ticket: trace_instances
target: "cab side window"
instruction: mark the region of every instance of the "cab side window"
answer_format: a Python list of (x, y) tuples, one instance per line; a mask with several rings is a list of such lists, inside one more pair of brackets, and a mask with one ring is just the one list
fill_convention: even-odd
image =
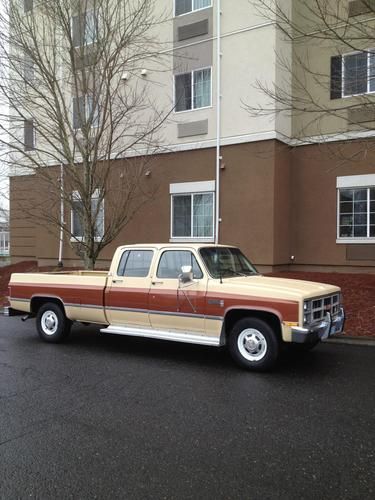
[(124, 252), (120, 260), (117, 272), (117, 276), (132, 277), (147, 277), (149, 273), (150, 268), (153, 256), (153, 250), (129, 250)]
[(195, 257), (190, 251), (184, 251), (172, 250), (170, 251), (165, 251), (162, 255), (160, 259), (157, 271), (157, 277), (167, 279), (177, 279), (181, 272), (181, 266), (192, 266), (194, 278), (199, 279), (203, 278), (203, 274)]

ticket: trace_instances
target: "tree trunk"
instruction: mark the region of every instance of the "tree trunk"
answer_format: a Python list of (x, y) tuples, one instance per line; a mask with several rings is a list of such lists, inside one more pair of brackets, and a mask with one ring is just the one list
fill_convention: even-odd
[(84, 253), (83, 259), (84, 261), (84, 266), (86, 270), (94, 270), (95, 266), (95, 260), (85, 248)]

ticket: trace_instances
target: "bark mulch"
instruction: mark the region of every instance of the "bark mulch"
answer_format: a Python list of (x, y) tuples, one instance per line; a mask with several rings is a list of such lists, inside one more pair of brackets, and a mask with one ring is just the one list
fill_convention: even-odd
[[(367, 337), (375, 337), (375, 274), (355, 274), (333, 273), (299, 272), (281, 272), (270, 274), (273, 276), (317, 282), (328, 283), (341, 287), (343, 295), (346, 314), (346, 318), (345, 333), (350, 336)], [(0, 307), (7, 305), (8, 285), (11, 274), (15, 272), (44, 272), (61, 270), (60, 268), (50, 267), (38, 267), (36, 261), (27, 261), (7, 266), (0, 268)], [(64, 270), (70, 270), (65, 267)]]
[(346, 317), (345, 334), (349, 336), (368, 337), (375, 337), (375, 274), (358, 274), (336, 273), (298, 272), (281, 272), (270, 274), (273, 276), (333, 284), (340, 287), (342, 291)]

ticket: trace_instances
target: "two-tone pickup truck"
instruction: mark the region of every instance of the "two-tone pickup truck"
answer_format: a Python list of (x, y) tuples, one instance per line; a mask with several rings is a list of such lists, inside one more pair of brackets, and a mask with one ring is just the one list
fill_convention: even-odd
[(45, 342), (59, 342), (66, 339), (73, 321), (104, 325), (100, 332), (112, 334), (136, 336), (216, 346), (227, 345), (234, 360), (243, 367), (260, 370), (269, 369), (275, 362), (284, 343), (310, 349), (320, 341), (343, 330), (344, 318), (340, 289), (334, 286), (312, 282), (266, 277), (259, 274), (237, 247), (205, 244), (142, 244), (119, 247), (114, 255), (109, 272), (87, 271), (48, 273), (12, 274), (9, 286), (11, 308), (35, 316), (38, 333)]

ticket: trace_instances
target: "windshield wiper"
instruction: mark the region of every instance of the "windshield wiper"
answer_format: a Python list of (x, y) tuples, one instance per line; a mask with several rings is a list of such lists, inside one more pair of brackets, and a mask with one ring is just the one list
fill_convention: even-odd
[(243, 273), (237, 271), (230, 268), (223, 268), (225, 269), (221, 269), (222, 274), (223, 273), (228, 272), (232, 274), (244, 277), (248, 276), (247, 275)]

